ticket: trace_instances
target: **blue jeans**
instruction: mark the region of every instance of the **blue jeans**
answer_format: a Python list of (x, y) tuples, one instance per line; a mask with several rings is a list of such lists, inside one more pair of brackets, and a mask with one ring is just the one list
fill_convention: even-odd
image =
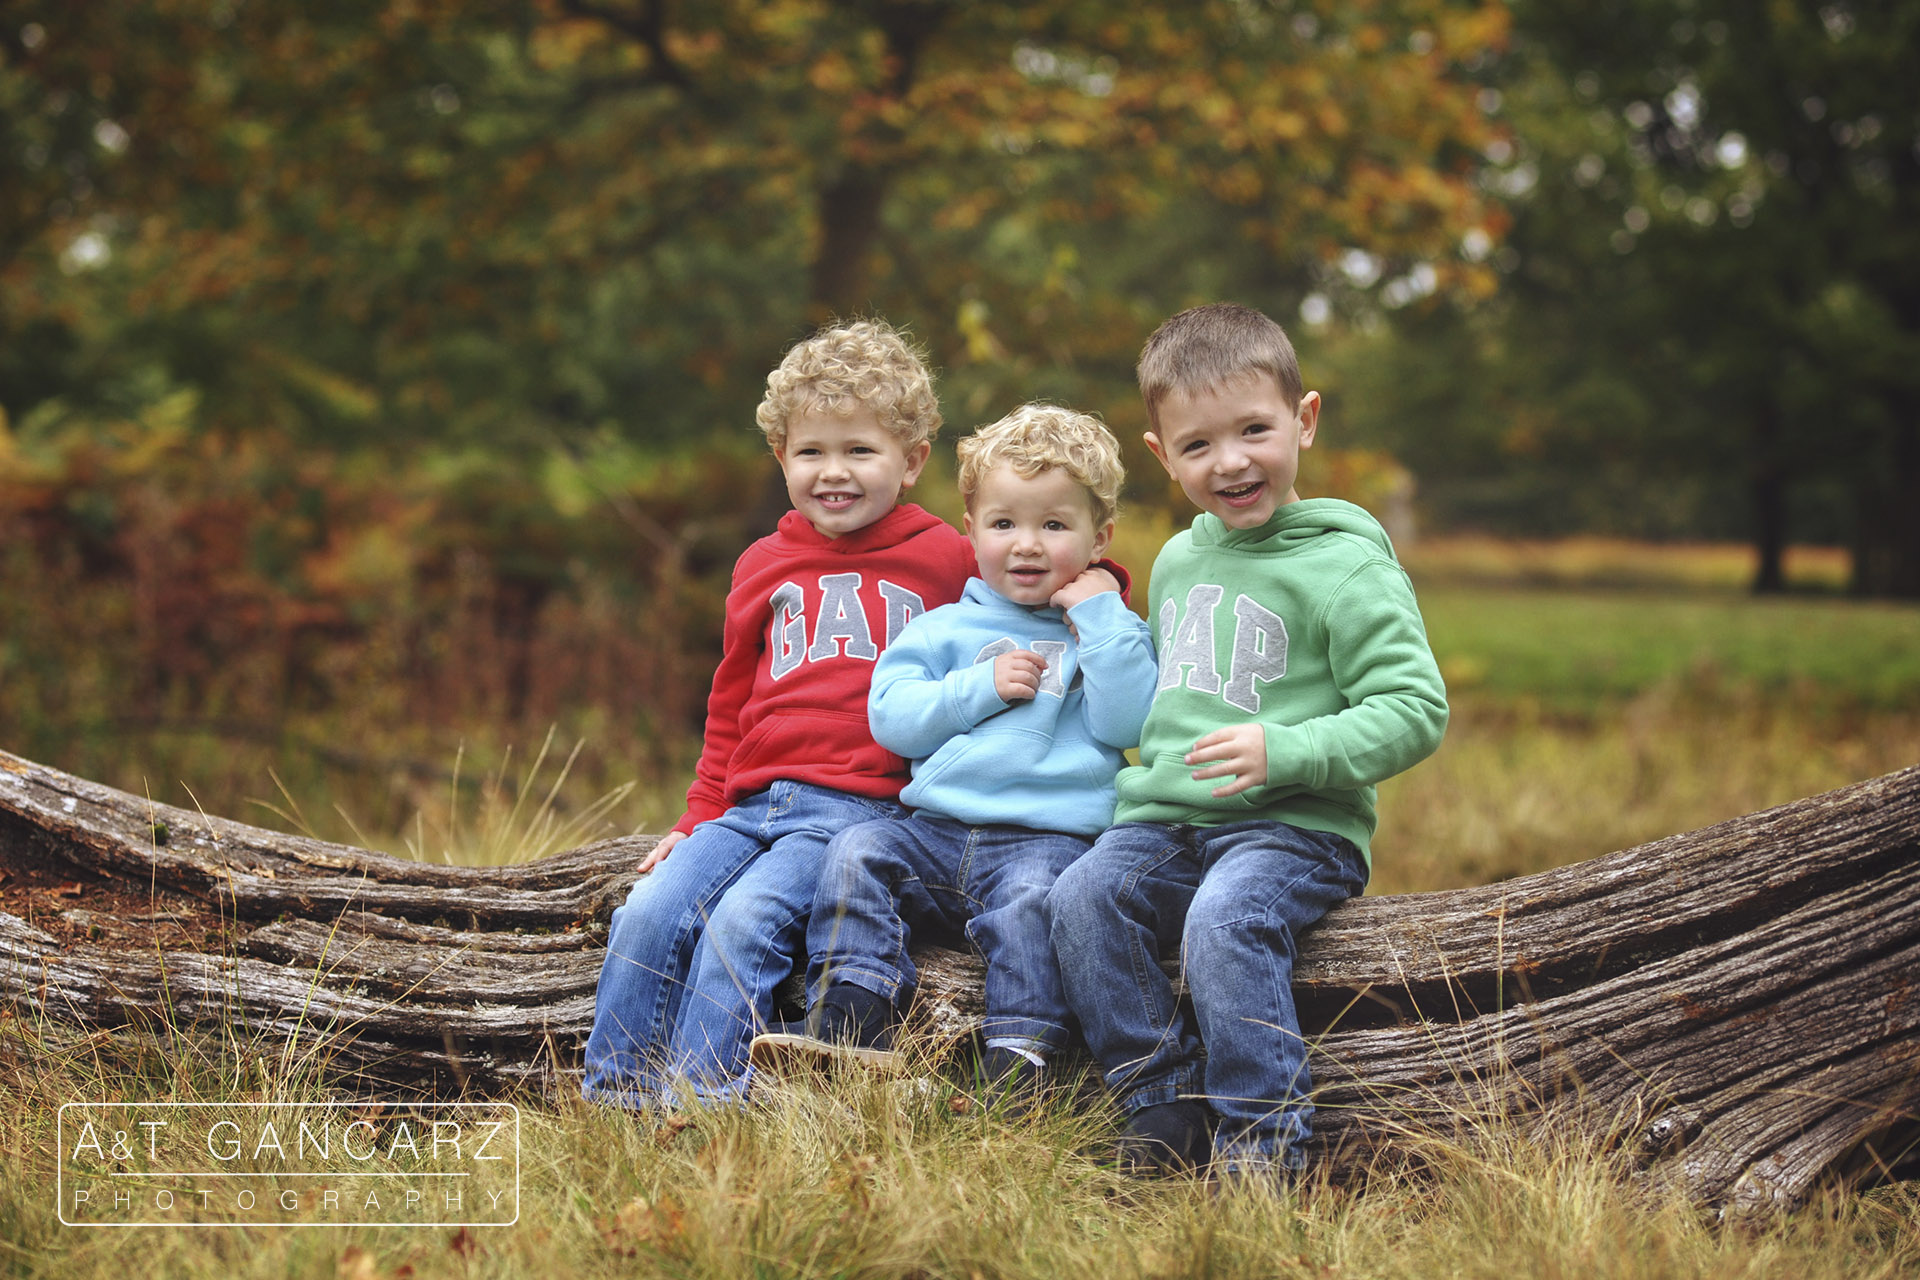
[(659, 864), (636, 882), (624, 904), (615, 910), (596, 996), (595, 1020), (586, 1049), (583, 1094), (592, 1099), (630, 1106), (653, 1106), (675, 1081), (687, 1080), (699, 1097), (739, 1096), (747, 1080), (747, 1043), (768, 1023), (775, 987), (793, 971), (827, 844), (843, 827), (905, 812), (897, 805), (797, 782), (778, 781), (710, 821), (701, 823)]
[(918, 979), (907, 950), (914, 926), (934, 925), (963, 932), (986, 959), (984, 1035), (991, 1041), (1014, 1044), (1044, 1054), (1064, 1045), (1068, 1012), (1049, 936), (1044, 900), (1061, 872), (1090, 847), (1085, 838), (1009, 825), (973, 826), (923, 812), (898, 821), (867, 823), (841, 833), (827, 850), (814, 916), (808, 928), (809, 988), (817, 1000), (827, 982), (851, 982), (902, 1004)]
[[(1047, 902), (1066, 995), (1108, 1084), (1128, 1112), (1193, 1096), (1203, 1097), (1216, 1117), (1215, 1155), (1227, 1168), (1302, 1167), (1311, 1121), (1310, 1078), (1291, 987), (1296, 937), (1334, 905), (1364, 890), (1368, 866), (1356, 846), (1341, 837), (1272, 821), (1250, 821), (1211, 827), (1141, 823), (1115, 825), (1061, 877)], [(1158, 959), (1178, 944), (1192, 1005), (1192, 1017), (1182, 1010)]]

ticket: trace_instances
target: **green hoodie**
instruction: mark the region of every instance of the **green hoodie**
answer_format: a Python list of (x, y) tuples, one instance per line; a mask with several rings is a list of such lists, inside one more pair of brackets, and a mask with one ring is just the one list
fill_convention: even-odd
[[(1164, 547), (1152, 570), (1148, 607), (1158, 646), (1159, 682), (1142, 735), (1139, 764), (1119, 774), (1116, 822), (1145, 821), (1213, 826), (1248, 820), (1275, 820), (1348, 838), (1368, 857), (1375, 816), (1375, 783), (1411, 767), (1438, 747), (1448, 716), (1444, 685), (1430, 650), (1413, 591), (1382, 527), (1365, 510), (1342, 500), (1313, 498), (1284, 505), (1261, 527), (1237, 531), (1205, 512)], [(1231, 779), (1195, 780), (1183, 758), (1200, 736), (1247, 721), (1262, 724), (1267, 743), (1267, 784), (1220, 800), (1209, 793)]]

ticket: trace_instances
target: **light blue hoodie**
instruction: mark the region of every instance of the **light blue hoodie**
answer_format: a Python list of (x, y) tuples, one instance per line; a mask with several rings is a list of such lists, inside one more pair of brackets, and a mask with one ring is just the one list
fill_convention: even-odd
[[(1011, 825), (1093, 837), (1111, 824), (1115, 804), (1114, 777), (1125, 762), (1121, 752), (1136, 745), (1155, 689), (1157, 669), (1150, 631), (1115, 592), (1102, 592), (1068, 610), (1015, 604), (975, 577), (968, 582), (961, 600), (914, 618), (882, 654), (874, 671), (868, 704), (872, 731), (877, 742), (912, 761), (912, 779), (899, 798), (910, 807), (973, 825)], [(1049, 662), (1039, 693), (1032, 699), (1008, 704), (994, 690), (993, 658), (1018, 648), (1038, 652)]]

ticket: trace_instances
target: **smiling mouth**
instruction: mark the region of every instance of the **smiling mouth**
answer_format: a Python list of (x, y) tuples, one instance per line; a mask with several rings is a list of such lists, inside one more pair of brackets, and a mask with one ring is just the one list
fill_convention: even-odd
[(813, 495), (815, 501), (821, 505), (833, 510), (841, 510), (852, 506), (858, 501), (860, 494), (836, 491), (828, 493), (821, 493)]
[(1235, 504), (1244, 504), (1254, 499), (1265, 487), (1265, 481), (1254, 481), (1244, 484), (1225, 488), (1215, 491), (1228, 502)]

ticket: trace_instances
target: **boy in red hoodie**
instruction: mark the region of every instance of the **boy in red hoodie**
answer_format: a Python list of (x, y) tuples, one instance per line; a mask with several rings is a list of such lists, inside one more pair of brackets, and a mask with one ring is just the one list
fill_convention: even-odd
[(727, 602), (723, 654), (710, 694), (704, 744), (683, 817), (641, 863), (642, 876), (613, 918), (587, 1051), (583, 1091), (587, 1098), (638, 1107), (659, 1105), (677, 1082), (702, 1099), (738, 1097), (746, 1087), (748, 1042), (767, 1025), (774, 991), (801, 950), (825, 844), (842, 828), (876, 818), (905, 816), (895, 800), (908, 777), (906, 762), (872, 740), (865, 709), (874, 662), (912, 616), (958, 599), (975, 566), (970, 544), (951, 526), (899, 497), (920, 475), (942, 420), (927, 369), (899, 334), (880, 321), (861, 321), (826, 329), (794, 347), (769, 379), (756, 419), (781, 465), (794, 510), (737, 561)]

